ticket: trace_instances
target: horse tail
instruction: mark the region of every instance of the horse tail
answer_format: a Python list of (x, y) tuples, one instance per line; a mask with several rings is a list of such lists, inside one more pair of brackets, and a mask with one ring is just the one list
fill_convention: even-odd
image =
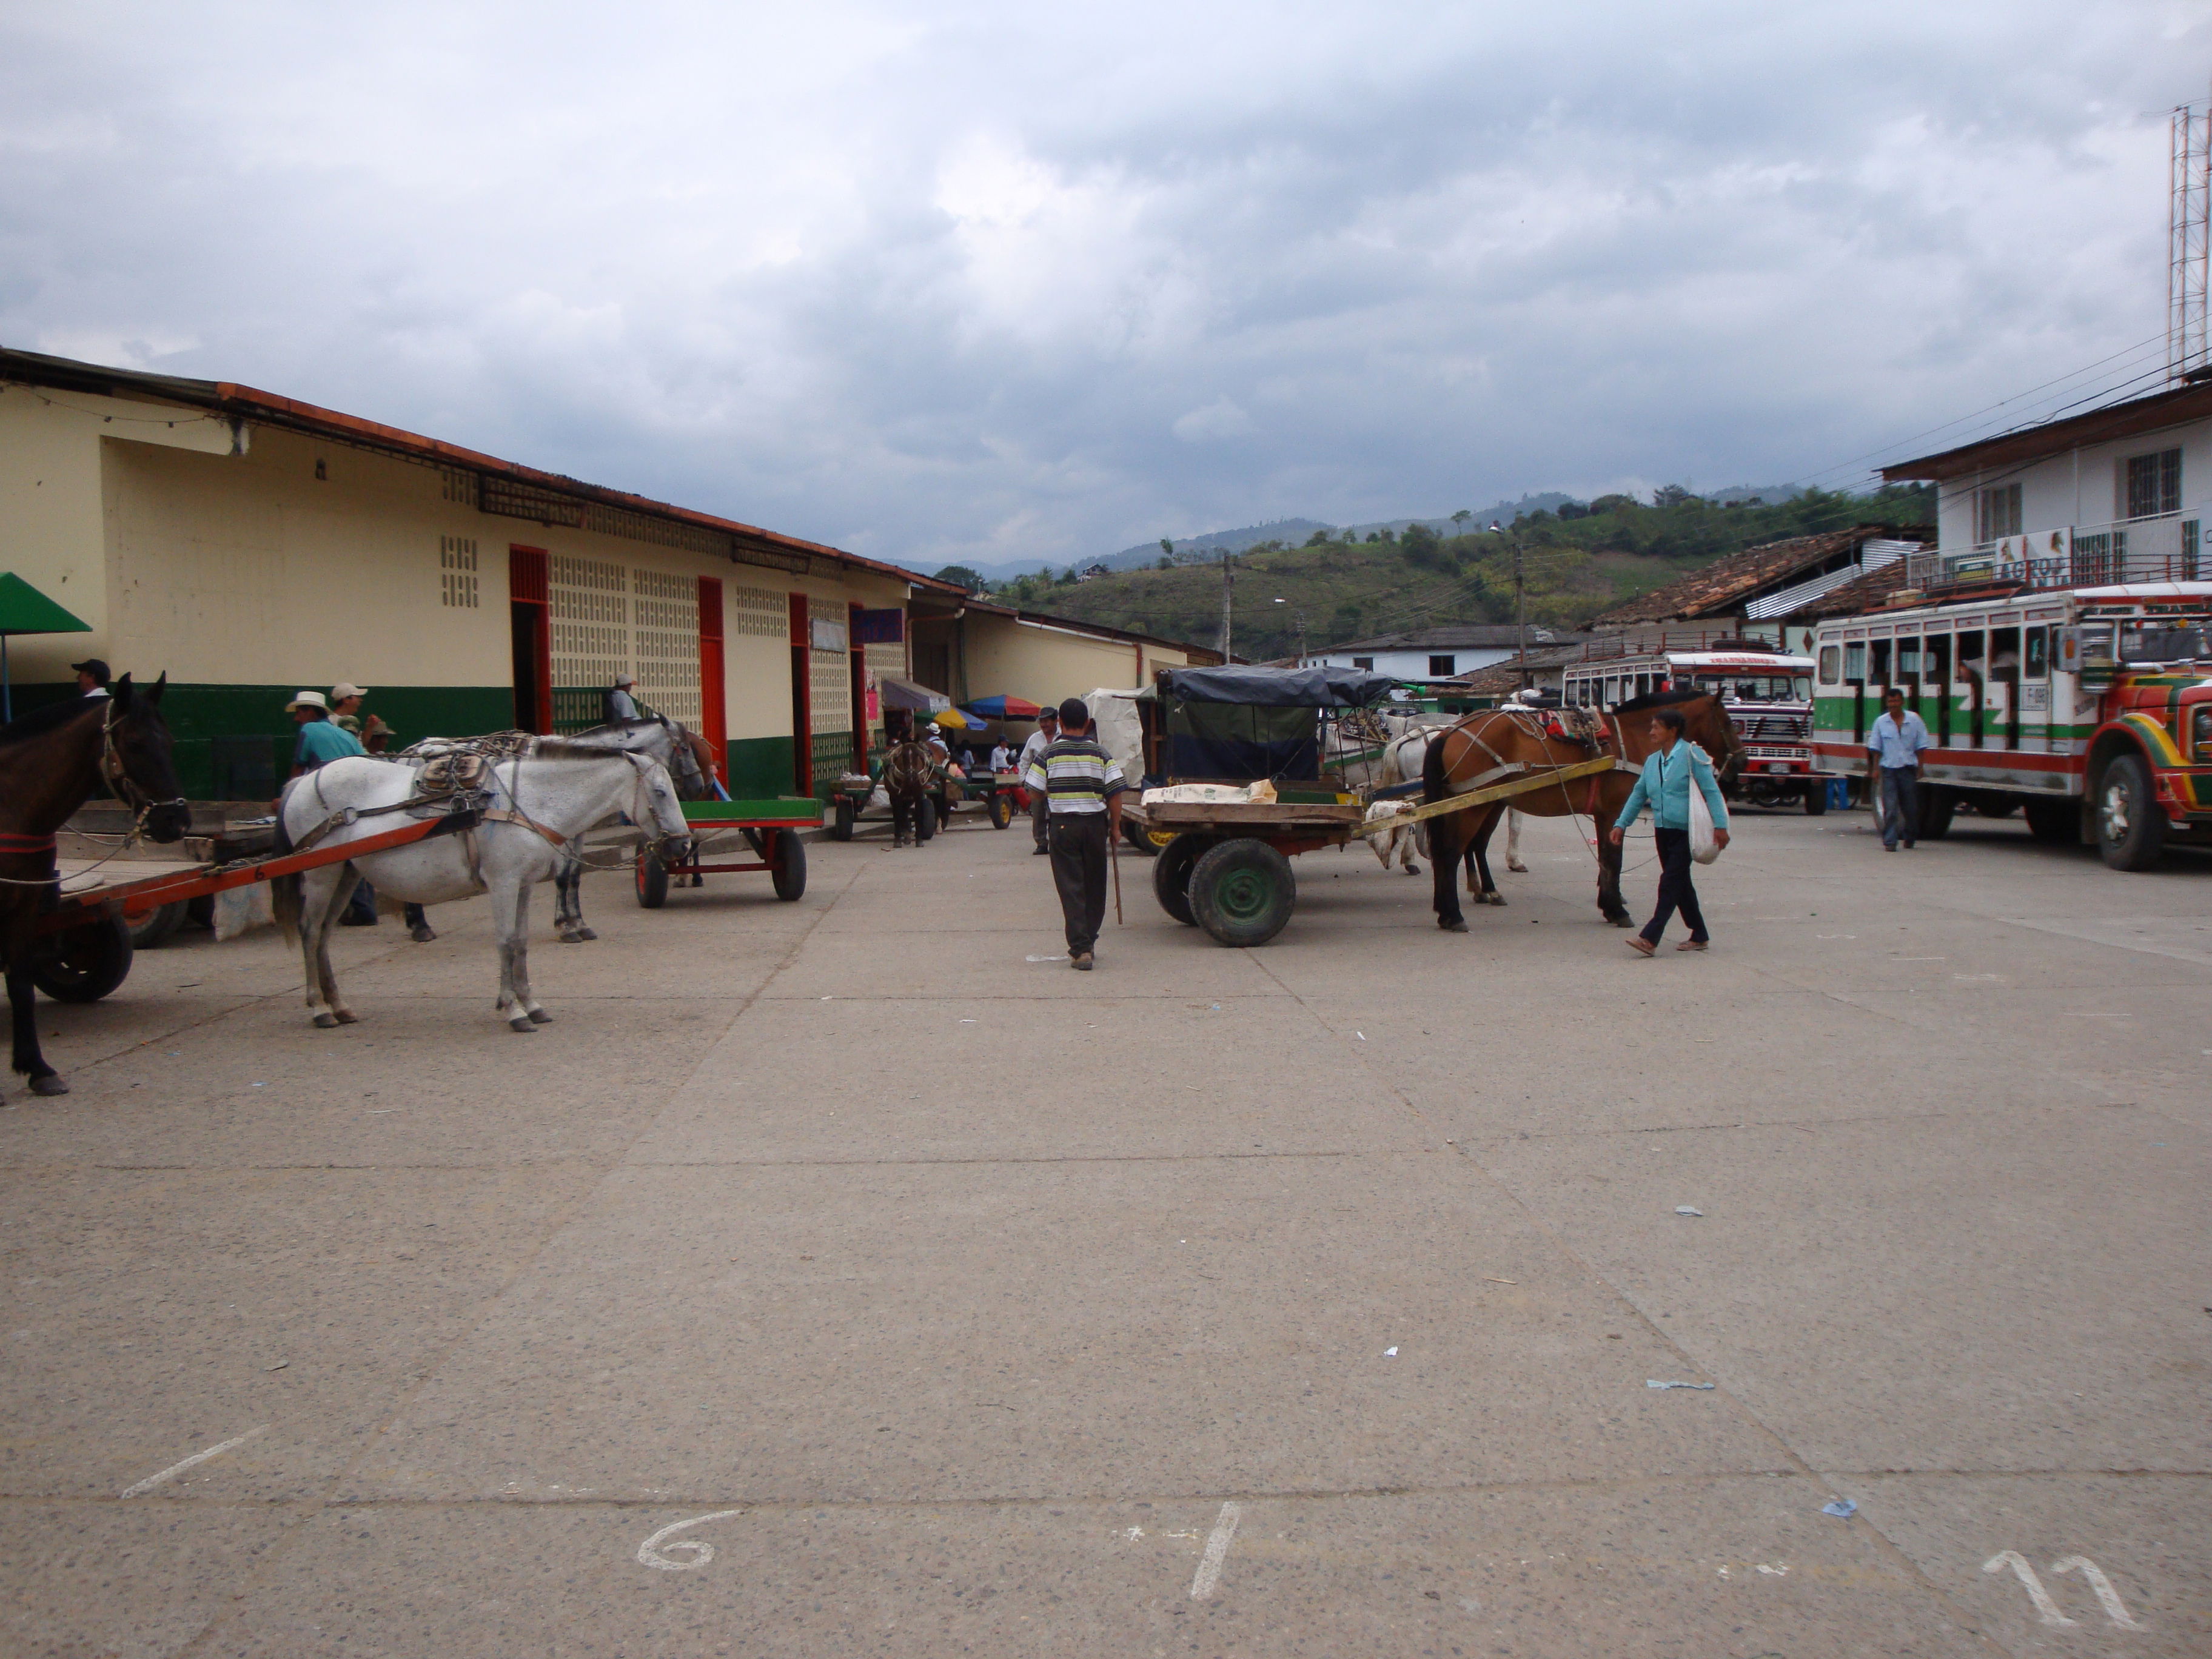
[[(270, 883), (273, 919), (282, 935), (296, 933), (303, 904), (302, 876), (296, 872), (271, 878)], [(284, 857), (295, 849), (284, 821), (283, 799), (280, 799), (273, 834), (273, 857)], [(283, 798), (289, 799), (289, 786)]]
[(1438, 734), (1430, 742), (1423, 760), (1422, 777), (1424, 800), (1432, 802), (1443, 799), (1446, 794), (1444, 750), (1449, 732)]

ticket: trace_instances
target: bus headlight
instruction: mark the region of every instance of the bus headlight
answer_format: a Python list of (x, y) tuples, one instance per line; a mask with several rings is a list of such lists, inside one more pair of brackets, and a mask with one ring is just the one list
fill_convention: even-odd
[(2194, 757), (2197, 763), (2212, 763), (2212, 704), (2203, 704), (2195, 708), (2191, 725)]

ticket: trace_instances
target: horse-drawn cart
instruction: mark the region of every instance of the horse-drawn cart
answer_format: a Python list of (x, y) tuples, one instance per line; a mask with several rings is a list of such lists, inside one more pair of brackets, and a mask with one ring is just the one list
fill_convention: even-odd
[[(928, 841), (948, 819), (956, 805), (967, 802), (982, 803), (994, 829), (1006, 829), (1025, 807), (1026, 798), (1018, 770), (979, 771), (957, 777), (940, 766), (933, 791), (924, 796), (916, 830), (919, 840)], [(867, 811), (880, 785), (873, 775), (852, 773), (844, 775), (832, 802), (831, 838), (842, 842), (851, 840), (860, 815)]]
[[(637, 901), (643, 908), (658, 908), (665, 903), (671, 884), (702, 885), (706, 874), (757, 872), (770, 873), (776, 898), (788, 902), (802, 897), (806, 884), (805, 849), (798, 831), (822, 826), (822, 804), (811, 798), (780, 798), (750, 800), (694, 800), (682, 802), (684, 817), (695, 831), (687, 853), (680, 861), (668, 862), (649, 844), (641, 844), (635, 860)], [(708, 861), (719, 850), (734, 851), (740, 844), (754, 856), (750, 861)]]
[(63, 892), (38, 923), (40, 946), (31, 973), (37, 988), (58, 1001), (88, 1004), (106, 996), (123, 984), (133, 963), (133, 929), (164, 908), (239, 888), (469, 828), (479, 821), (474, 813), (449, 812), (355, 841), (270, 857), (166, 867), (157, 874)]

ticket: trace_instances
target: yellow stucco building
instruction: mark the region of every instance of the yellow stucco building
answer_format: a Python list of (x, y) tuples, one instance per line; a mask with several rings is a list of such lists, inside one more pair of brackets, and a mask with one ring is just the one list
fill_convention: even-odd
[(166, 671), (180, 772), (195, 798), (262, 799), (289, 757), (285, 702), (297, 688), (357, 683), (399, 741), (496, 729), (571, 730), (595, 723), (615, 674), (634, 672), (645, 702), (704, 732), (725, 757), (728, 787), (738, 796), (824, 793), (881, 731), (866, 729), (868, 685), (885, 674), (919, 680), (957, 700), (1003, 692), (1042, 702), (1103, 685), (1143, 684), (1154, 667), (1216, 659), (1188, 646), (1008, 611), (896, 567), (776, 532), (605, 489), (234, 384), (170, 378), (0, 349), (0, 569), (11, 570), (91, 625), (92, 632), (12, 641), (18, 711), (72, 690), (67, 663), (89, 653), (147, 680)]

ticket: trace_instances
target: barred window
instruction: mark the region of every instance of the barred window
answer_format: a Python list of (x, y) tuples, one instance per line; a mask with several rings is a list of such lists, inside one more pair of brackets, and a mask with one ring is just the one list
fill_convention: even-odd
[(2180, 510), (2182, 451), (2179, 447), (2130, 458), (2124, 463), (2123, 517), (2131, 520), (2175, 513)]

